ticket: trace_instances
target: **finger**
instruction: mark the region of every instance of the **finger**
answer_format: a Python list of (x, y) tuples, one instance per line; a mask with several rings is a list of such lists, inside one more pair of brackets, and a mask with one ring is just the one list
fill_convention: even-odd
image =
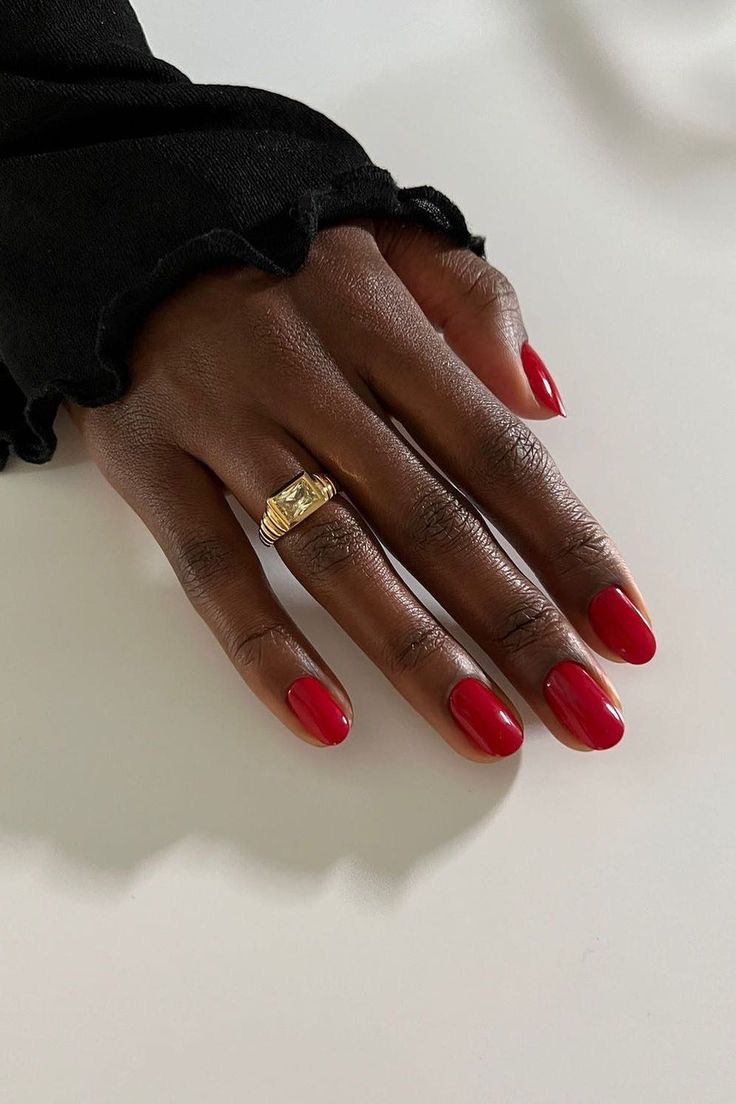
[[(623, 559), (606, 533), (567, 485), (546, 450), (530, 429), (487, 392), (472, 372), (456, 360), (428, 326), (422, 341), (403, 342), (394, 333), (392, 342), (370, 359), (370, 384), (428, 454), (479, 503), (525, 559), (586, 642), (606, 656), (644, 662), (653, 655), (654, 641), (643, 600)], [(618, 588), (624, 596), (618, 601), (609, 588)], [(603, 591), (612, 595), (597, 608)]]
[[(465, 630), (480, 644), (556, 736), (571, 747), (603, 749), (614, 745), (623, 735), (623, 723), (614, 706), (604, 705), (611, 692), (607, 679), (560, 610), (511, 562), (473, 505), (402, 438), (374, 403), (348, 390), (337, 407), (324, 409), (305, 426), (317, 457), (341, 477), (348, 493), (383, 541)], [(544, 692), (549, 672), (573, 664), (588, 676), (592, 714), (573, 729), (561, 723)]]
[(126, 496), (161, 545), (186, 593), (250, 688), (288, 728), (307, 742), (319, 747), (339, 744), (347, 737), (352, 721), (352, 709), (347, 693), (323, 659), (319, 656), (281, 606), (267, 582), (254, 551), (225, 500), (222, 489), (213, 476), (194, 459), (179, 452), (166, 461), (159, 456), (155, 472), (137, 480), (135, 492)]
[[(438, 623), (393, 570), (382, 549), (356, 510), (339, 495), (278, 540), (274, 548), (297, 578), (328, 611), (411, 704), (457, 752), (477, 762), (508, 755), (519, 749), (523, 738), (522, 725), (510, 703), (457, 641)], [(254, 520), (260, 518), (267, 498), (303, 471), (318, 472), (321, 466), (299, 444), (283, 435), (279, 444), (274, 439), (252, 449), (245, 463), (239, 441), (219, 440), (216, 452), (208, 453), (208, 460)]]
[(546, 418), (566, 415), (558, 388), (543, 361), (529, 343), (515, 291), (505, 276), (469, 250), (456, 247), (444, 237), (423, 228), (384, 223), (379, 225), (377, 241), (386, 259), (411, 293), (431, 323), (442, 332), (448, 344), (488, 388), (510, 409), (525, 418)]

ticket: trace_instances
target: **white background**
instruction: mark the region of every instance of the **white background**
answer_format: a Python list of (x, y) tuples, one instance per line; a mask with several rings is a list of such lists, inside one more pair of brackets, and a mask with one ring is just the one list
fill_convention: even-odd
[(266, 86), (305, 99), (343, 122), (406, 185), (431, 182), (455, 198), (519, 291), (530, 336), (560, 382), (570, 418), (541, 429), (566, 474), (614, 535), (632, 565), (654, 615), (661, 650), (649, 669), (615, 668), (629, 726), (623, 744), (609, 754), (575, 755), (530, 722), (521, 760), (483, 769), (452, 755), (270, 557), (268, 567), (287, 603), (350, 689), (357, 714), (351, 739), (334, 753), (316, 753), (293, 738), (250, 696), (188, 606), (151, 538), (85, 459), (71, 427), (62, 422), (58, 458), (43, 470), (15, 465), (0, 478), (0, 726), (0, 1099), (17, 1104), (343, 1104), (730, 1104), (734, 1101), (736, 748), (734, 744), (734, 334), (736, 150), (736, 29), (733, 4), (400, 0), (228, 3), (223, 0), (138, 0), (153, 47), (198, 79)]

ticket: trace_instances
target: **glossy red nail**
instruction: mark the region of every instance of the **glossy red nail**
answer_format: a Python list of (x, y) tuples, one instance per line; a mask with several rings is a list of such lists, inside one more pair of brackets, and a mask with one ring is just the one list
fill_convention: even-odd
[(523, 741), (523, 729), (504, 702), (483, 683), (473, 678), (465, 678), (455, 685), (449, 696), (449, 708), (458, 725), (484, 753), (495, 756), (508, 756), (518, 751)]
[(341, 743), (347, 736), (350, 730), (351, 723), (340, 704), (333, 698), (321, 682), (316, 678), (305, 676), (297, 679), (289, 688), (286, 696), (288, 705), (307, 731), (324, 745), (335, 745)]
[(594, 630), (604, 644), (625, 660), (633, 664), (643, 664), (651, 660), (656, 651), (656, 639), (647, 621), (621, 588), (614, 586), (609, 586), (594, 596), (589, 606), (589, 619)]
[(545, 698), (556, 716), (575, 738), (595, 750), (603, 750), (615, 746), (623, 736), (624, 730), (623, 718), (596, 680), (583, 667), (573, 662), (565, 661), (555, 666), (548, 674), (544, 684)]
[(551, 375), (540, 357), (528, 342), (522, 345), (520, 354), (523, 368), (531, 390), (537, 402), (559, 416), (566, 417), (566, 412), (558, 389)]

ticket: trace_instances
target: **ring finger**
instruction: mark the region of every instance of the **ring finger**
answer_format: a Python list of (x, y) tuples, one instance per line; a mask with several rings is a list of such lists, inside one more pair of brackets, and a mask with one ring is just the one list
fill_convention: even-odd
[[(319, 459), (338, 473), (349, 493), (384, 542), (466, 631), (479, 643), (561, 741), (576, 748), (603, 749), (615, 745), (624, 733), (614, 689), (561, 611), (509, 560), (472, 504), (400, 437), (368, 394), (364, 398), (347, 388), (339, 407), (321, 411), (317, 422), (311, 419), (311, 434)], [(562, 719), (551, 705), (544, 688), (550, 682), (569, 698), (575, 696)]]
[[(413, 706), (459, 754), (478, 761), (512, 754), (521, 746), (523, 727), (513, 707), (461, 645), (441, 626), (393, 570), (382, 549), (359, 514), (341, 495), (324, 505), (277, 541), (276, 550), (299, 581), (327, 610)], [(279, 441), (273, 436), (250, 451), (245, 464), (241, 442), (220, 439), (216, 455), (212, 451), (205, 459), (254, 519), (261, 519), (266, 499), (302, 472), (319, 472), (320, 464), (301, 446), (283, 433)]]

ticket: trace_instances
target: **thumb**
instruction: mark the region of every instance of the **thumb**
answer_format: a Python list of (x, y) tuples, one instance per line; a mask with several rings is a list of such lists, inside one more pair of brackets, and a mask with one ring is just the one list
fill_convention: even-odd
[(442, 332), (449, 346), (509, 409), (526, 418), (546, 418), (566, 414), (561, 397), (551, 374), (528, 341), (515, 291), (504, 275), (467, 249), (457, 247), (440, 235), (415, 226), (384, 222), (376, 226), (376, 239), (383, 256), (405, 285), (433, 325)]

